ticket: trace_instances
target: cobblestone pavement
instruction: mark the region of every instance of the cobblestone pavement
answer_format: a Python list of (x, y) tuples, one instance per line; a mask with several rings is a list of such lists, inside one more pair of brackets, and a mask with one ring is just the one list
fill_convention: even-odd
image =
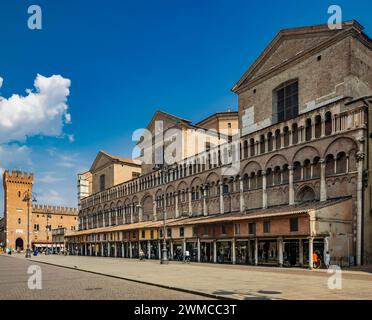
[[(152, 286), (90, 273), (37, 263), (23, 259), (5, 256), (0, 255), (0, 300), (21, 300), (52, 299), (76, 299), (81, 300), (98, 299), (157, 300), (173, 299), (182, 300), (186, 299), (193, 300), (206, 298), (202, 296)], [(37, 265), (41, 267), (42, 273), (42, 290), (32, 290), (28, 289), (28, 277), (27, 270), (30, 265)]]
[[(183, 289), (223, 297), (239, 299), (356, 299), (372, 299), (372, 274), (360, 271), (342, 271), (342, 289), (329, 289), (328, 282), (332, 275), (325, 270), (317, 270), (311, 271), (306, 269), (294, 268), (255, 267), (251, 266), (204, 264), (197, 263), (185, 264), (177, 262), (172, 262), (168, 265), (160, 265), (158, 260), (148, 260), (141, 262), (136, 259), (89, 257), (75, 256), (41, 255), (32, 259), (39, 262), (44, 262), (104, 274), (155, 284), (160, 284), (175, 288)], [(24, 259), (22, 254), (19, 258)]]

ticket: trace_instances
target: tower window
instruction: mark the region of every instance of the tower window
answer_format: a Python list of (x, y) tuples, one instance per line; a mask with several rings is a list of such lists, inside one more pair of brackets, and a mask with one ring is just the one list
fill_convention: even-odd
[(21, 218), (18, 218), (18, 224), (21, 224)]
[(290, 119), (298, 115), (298, 104), (299, 106), (298, 97), (298, 82), (296, 79), (295, 81), (287, 82), (283, 84), (274, 90), (274, 108), (273, 112), (274, 116), (274, 121), (279, 122), (286, 121), (284, 120)]

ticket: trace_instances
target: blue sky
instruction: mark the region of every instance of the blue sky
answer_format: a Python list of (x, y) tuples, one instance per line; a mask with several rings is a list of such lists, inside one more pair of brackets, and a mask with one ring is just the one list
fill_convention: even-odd
[[(66, 103), (71, 120), (63, 122), (59, 133), (53, 133), (51, 127), (41, 130), (41, 134), (33, 134), (32, 128), (26, 139), (11, 137), (0, 131), (0, 167), (34, 172), (36, 179), (35, 190), (41, 203), (76, 206), (76, 173), (88, 169), (99, 149), (130, 158), (133, 146), (131, 135), (134, 130), (145, 126), (157, 108), (196, 121), (214, 112), (227, 110), (228, 106), (237, 109), (237, 99), (230, 89), (281, 28), (285, 28), (327, 23), (328, 18), (327, 9), (332, 3), (341, 6), (344, 20), (357, 19), (365, 28), (365, 32), (372, 36), (372, 3), (368, 1), (263, 1), (213, 0), (208, 1), (180, 0), (135, 1), (115, 0), (95, 1), (63, 0), (41, 1), (2, 0), (0, 4), (0, 77), (4, 79), (0, 90), (0, 96), (7, 99), (14, 94), (26, 96), (26, 88), (35, 90), (34, 83), (38, 73), (46, 78), (56, 74), (71, 81)], [(43, 14), (43, 30), (31, 30), (27, 28), (28, 5), (39, 4)]]

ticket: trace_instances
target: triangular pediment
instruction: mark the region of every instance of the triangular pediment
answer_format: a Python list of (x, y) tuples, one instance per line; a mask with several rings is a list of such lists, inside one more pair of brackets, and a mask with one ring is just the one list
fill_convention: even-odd
[(97, 155), (91, 167), (90, 172), (93, 173), (98, 169), (108, 166), (114, 162), (114, 161), (107, 153), (100, 151)]
[(154, 133), (156, 120), (157, 121), (162, 121), (164, 130), (168, 129), (168, 128), (181, 125), (188, 126), (190, 125), (191, 121), (178, 117), (162, 111), (159, 110), (155, 112), (155, 113), (147, 126), (147, 129), (152, 133)]
[(342, 35), (353, 29), (359, 32), (363, 29), (356, 21), (352, 21), (343, 23), (343, 28), (339, 30), (332, 30), (328, 28), (328, 25), (324, 25), (287, 29), (280, 31), (277, 35), (251, 66), (244, 74), (232, 89), (233, 92), (237, 92), (241, 87), (244, 87), (253, 81), (279, 68), (287, 63), (300, 58), (313, 50), (337, 39)]

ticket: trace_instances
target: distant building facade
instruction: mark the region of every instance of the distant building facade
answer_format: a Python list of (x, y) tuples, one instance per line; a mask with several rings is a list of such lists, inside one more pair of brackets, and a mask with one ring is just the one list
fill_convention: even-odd
[[(372, 163), (370, 143), (372, 132), (372, 117), (368, 109), (372, 104), (372, 40), (362, 31), (363, 27), (355, 21), (344, 22), (342, 30), (331, 30), (325, 25), (282, 30), (278, 34), (232, 89), (237, 95), (239, 104), (237, 126), (240, 131), (239, 140), (207, 148), (201, 153), (187, 154), (177, 163), (167, 166), (143, 165), (141, 175), (123, 183), (107, 185), (102, 189), (95, 188), (91, 195), (81, 200), (79, 215), (79, 230), (67, 237), (67, 245), (77, 249), (77, 254), (136, 258), (141, 247), (149, 258), (159, 258), (162, 241), (165, 237), (169, 257), (174, 260), (188, 248), (194, 261), (205, 262), (313, 266), (313, 251), (322, 257), (326, 251), (330, 251), (332, 262), (343, 265), (369, 263), (372, 259), (372, 185), (369, 176)], [(163, 120), (166, 128), (178, 125), (189, 127), (191, 123), (158, 111), (153, 117)], [(213, 127), (214, 117), (201, 121), (201, 125)], [(240, 165), (227, 175), (235, 160)], [(153, 130), (154, 118), (147, 127)], [(166, 231), (163, 230), (163, 219), (166, 219)], [(151, 147), (156, 151), (158, 147), (152, 143)]]
[[(33, 174), (24, 173), (17, 171), (5, 171), (3, 175), (4, 201), (4, 216), (0, 224), (4, 226), (0, 230), (0, 239), (4, 248), (9, 248), (13, 250), (26, 250), (28, 242), (27, 232), (29, 232), (30, 248), (41, 248), (52, 247), (52, 229), (61, 228), (63, 227), (69, 230), (73, 230), (77, 229), (77, 212), (76, 208), (69, 208), (57, 206), (38, 205), (33, 202), (32, 192), (34, 183)], [(30, 197), (30, 201), (25, 201), (27, 197)]]

